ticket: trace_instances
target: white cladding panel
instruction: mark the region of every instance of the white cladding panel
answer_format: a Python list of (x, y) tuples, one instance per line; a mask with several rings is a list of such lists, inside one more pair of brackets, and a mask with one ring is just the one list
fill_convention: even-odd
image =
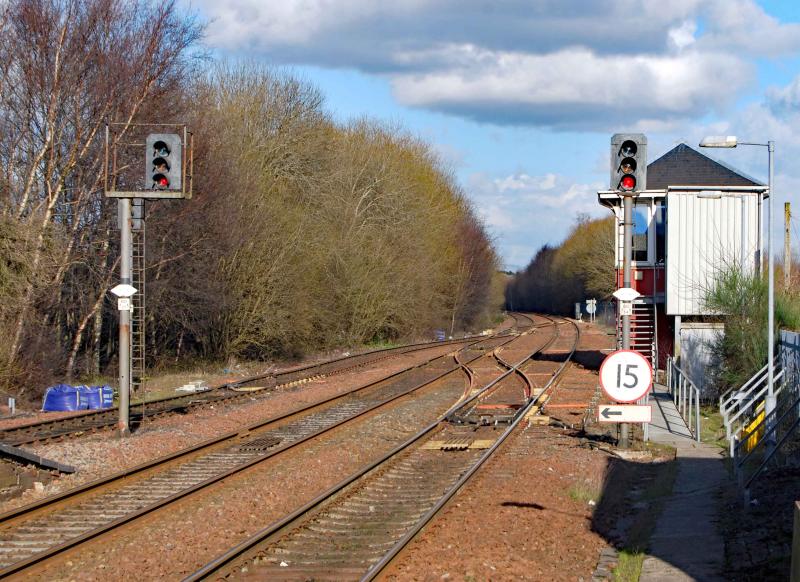
[(681, 367), (699, 390), (703, 396), (712, 385), (708, 369), (713, 362), (715, 352), (713, 348), (715, 342), (724, 331), (724, 324), (708, 324), (700, 323), (688, 324), (684, 323), (680, 330), (680, 355)]
[(712, 285), (717, 273), (730, 265), (737, 265), (747, 272), (755, 268), (760, 244), (758, 206), (759, 195), (755, 193), (721, 192), (668, 192), (667, 197), (666, 312), (670, 315), (700, 315), (708, 312), (703, 309), (703, 298), (706, 290)]

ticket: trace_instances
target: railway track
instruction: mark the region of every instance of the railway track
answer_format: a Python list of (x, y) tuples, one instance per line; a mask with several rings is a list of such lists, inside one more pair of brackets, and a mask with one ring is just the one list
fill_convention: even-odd
[[(362, 354), (348, 356), (272, 374), (259, 375), (213, 387), (206, 391), (191, 394), (174, 396), (132, 404), (130, 412), (130, 423), (134, 430), (145, 419), (176, 413), (183, 413), (192, 408), (222, 403), (230, 403), (268, 393), (313, 379), (344, 373), (394, 357), (448, 345), (462, 345), (476, 340), (475, 336), (463, 339), (416, 344), (373, 351)], [(88, 411), (73, 416), (36, 422), (0, 430), (0, 442), (16, 446), (50, 441), (116, 427), (119, 415), (117, 407), (107, 409)], [(523, 320), (518, 314), (515, 319)]]
[[(562, 336), (560, 326), (553, 320), (553, 338), (513, 365), (506, 363), (507, 371), (476, 394), (456, 405), (441, 418), (382, 458), (348, 478), (285, 518), (265, 528), (185, 579), (189, 581), (209, 579), (336, 580), (372, 580), (389, 564), (500, 446), (558, 378), (572, 357), (579, 337), (578, 327), (569, 322), (572, 349), (557, 358), (548, 353), (549, 362), (560, 359), (559, 368), (538, 392), (524, 371), (537, 368), (537, 355), (544, 354)], [(536, 396), (527, 397), (527, 403), (518, 409), (512, 421), (500, 430), (498, 423), (467, 424), (462, 421), (482, 398), (511, 381), (520, 397), (519, 377)]]
[[(158, 460), (5, 514), (0, 516), (0, 576), (27, 573), (35, 566), (86, 541), (109, 533), (143, 516), (159, 510), (191, 494), (383, 407), (429, 385), (447, 375), (460, 372), (466, 365), (514, 339), (516, 335), (503, 335), (477, 340), (458, 350), (460, 362), (451, 356), (439, 356), (387, 378), (366, 385), (349, 394), (335, 397), (283, 416), (257, 424)], [(528, 329), (534, 325), (532, 319), (518, 321)]]

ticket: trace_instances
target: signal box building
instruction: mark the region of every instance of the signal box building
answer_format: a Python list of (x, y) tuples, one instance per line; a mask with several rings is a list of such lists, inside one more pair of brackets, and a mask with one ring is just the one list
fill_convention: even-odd
[[(701, 390), (705, 384), (705, 370), (710, 356), (708, 343), (722, 326), (719, 316), (715, 319), (704, 307), (704, 297), (720, 270), (732, 265), (753, 272), (759, 268), (762, 254), (762, 208), (767, 189), (764, 185), (684, 144), (680, 144), (647, 166), (645, 189), (635, 199), (633, 207), (633, 226), (631, 286), (642, 295), (634, 304), (631, 319), (631, 348), (643, 354), (657, 367), (664, 368), (667, 356), (680, 356), (682, 367)], [(617, 234), (616, 255), (617, 288), (623, 287), (623, 198), (615, 191), (598, 192), (599, 203), (614, 213)]]

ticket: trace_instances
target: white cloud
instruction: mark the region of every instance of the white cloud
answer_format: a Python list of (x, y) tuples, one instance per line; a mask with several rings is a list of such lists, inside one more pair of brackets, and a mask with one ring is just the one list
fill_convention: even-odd
[(471, 46), (451, 46), (441, 50), (452, 55), (451, 62), (466, 63), (446, 70), (394, 75), (392, 83), (400, 103), (463, 115), (482, 121), (517, 124), (529, 122), (556, 127), (605, 127), (626, 124), (631, 127), (640, 120), (651, 118), (658, 120), (699, 116), (722, 104), (752, 79), (752, 68), (740, 59), (726, 54), (685, 51), (677, 55), (647, 56), (598, 55), (586, 49), (573, 48), (542, 55), (500, 52), (477, 51)]
[(708, 27), (707, 33), (697, 41), (703, 49), (733, 51), (751, 56), (769, 56), (790, 55), (800, 49), (800, 23), (783, 23), (768, 14), (752, 0), (714, 0), (705, 4), (701, 13)]
[(493, 178), (482, 173), (476, 173), (470, 176), (465, 189), (473, 202), (478, 213), (497, 238), (500, 252), (509, 268), (518, 269), (527, 264), (539, 248), (545, 244), (555, 245), (561, 242), (579, 215), (604, 216), (609, 212), (597, 204), (597, 191), (602, 188), (602, 184), (576, 184), (566, 177), (554, 174), (532, 175), (521, 172), (511, 175)]
[(264, 47), (270, 46), (312, 43), (319, 34), (359, 20), (365, 21), (380, 14), (379, 3), (362, 0), (286, 0), (279, 2), (264, 2), (257, 0), (232, 0), (224, 2), (199, 1), (199, 3), (214, 21), (208, 31), (209, 39), (214, 46), (231, 49), (259, 46)]
[[(400, 2), (376, 2), (372, 0), (287, 0), (268, 2), (261, 0), (197, 0), (205, 13), (216, 21), (208, 32), (211, 45), (233, 50), (259, 48), (289, 53), (294, 46), (294, 54), (328, 62), (353, 55), (352, 47), (359, 46), (371, 55), (380, 54), (390, 65), (405, 48), (423, 49), (441, 43), (474, 43), (483, 47), (508, 50), (549, 51), (565, 46), (582, 45), (604, 52), (618, 50), (623, 32), (626, 44), (645, 51), (660, 50), (666, 46), (668, 32), (696, 13), (701, 0), (638, 0), (562, 0), (557, 3), (546, 0), (406, 0)], [(357, 59), (351, 66), (359, 66), (363, 62)], [(375, 62), (365, 54), (363, 58), (370, 63)]]
[(562, 129), (609, 129), (624, 124), (627, 129), (666, 129), (685, 119), (721, 111), (751, 81), (754, 55), (792, 54), (800, 49), (800, 25), (779, 23), (752, 0), (517, 0), (405, 0), (401, 2), (375, 2), (371, 0), (288, 0), (265, 2), (261, 0), (197, 0), (203, 11), (214, 20), (208, 29), (208, 43), (231, 52), (265, 56), (276, 63), (350, 68), (387, 75), (402, 103), (492, 123), (538, 125)]
[(687, 20), (679, 26), (669, 30), (668, 35), (671, 42), (679, 51), (689, 46), (695, 42), (695, 35), (697, 28), (696, 22), (692, 20)]
[(553, 189), (556, 184), (556, 175), (551, 173), (546, 174), (541, 177), (532, 177), (523, 173), (500, 178), (493, 180), (493, 185), (499, 192), (504, 193), (508, 191), (524, 191), (534, 189), (547, 191)]
[(766, 97), (767, 104), (774, 113), (779, 114), (790, 114), (800, 112), (800, 74), (794, 80), (784, 87), (774, 87), (767, 90)]

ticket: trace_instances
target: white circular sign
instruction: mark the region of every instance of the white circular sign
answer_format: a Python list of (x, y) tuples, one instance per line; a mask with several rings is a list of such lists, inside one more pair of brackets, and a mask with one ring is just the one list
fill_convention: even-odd
[(638, 400), (646, 394), (652, 385), (653, 374), (650, 362), (639, 353), (631, 350), (619, 350), (608, 355), (603, 362), (600, 368), (600, 383), (603, 390), (608, 397), (617, 402), (628, 403)]
[(596, 311), (596, 304), (587, 302), (586, 311), (591, 315), (593, 315)]

